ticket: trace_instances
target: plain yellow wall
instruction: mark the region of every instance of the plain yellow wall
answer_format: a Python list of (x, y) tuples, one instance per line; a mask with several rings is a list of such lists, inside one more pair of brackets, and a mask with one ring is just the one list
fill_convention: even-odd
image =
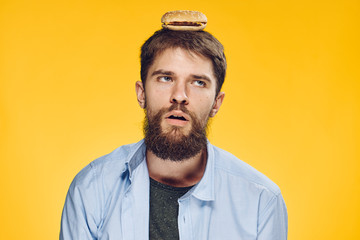
[(58, 239), (61, 213), (68, 187), (76, 173), (92, 160), (103, 155), (124, 144), (135, 142), (142, 138), (143, 111), (138, 107), (134, 89), (135, 83), (139, 78), (139, 47), (161, 25), (160, 18), (166, 11), (180, 9), (200, 10), (208, 16), (208, 31), (212, 33), (224, 44), (228, 62), (228, 72), (224, 88), (226, 98), (218, 115), (213, 121), (209, 138), (212, 143), (231, 152), (264, 173), (280, 186), (288, 208), (289, 220), (289, 240), (360, 239), (360, 220), (359, 127), (360, 91), (359, 50), (360, 1), (300, 1), (279, 0), (195, 1), (191, 0), (173, 1), (113, 1), (41, 1), (1, 0), (0, 5), (0, 211), (0, 239)]

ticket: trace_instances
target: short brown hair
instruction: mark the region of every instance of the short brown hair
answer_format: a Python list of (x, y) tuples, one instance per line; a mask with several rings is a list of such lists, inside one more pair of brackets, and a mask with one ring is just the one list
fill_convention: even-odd
[(156, 56), (169, 48), (174, 48), (178, 47), (201, 55), (208, 58), (212, 61), (213, 65), (214, 74), (217, 80), (216, 91), (216, 96), (223, 84), (225, 78), (227, 65), (223, 46), (214, 36), (207, 32), (203, 31), (177, 31), (162, 29), (157, 31), (145, 42), (141, 48), (141, 79), (144, 85), (147, 77), (148, 71)]

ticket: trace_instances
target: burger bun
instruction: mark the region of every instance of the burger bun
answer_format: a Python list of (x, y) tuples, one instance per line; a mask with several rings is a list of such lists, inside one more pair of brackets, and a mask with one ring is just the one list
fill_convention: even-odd
[(198, 31), (202, 30), (206, 27), (207, 23), (207, 19), (205, 15), (203, 13), (196, 11), (182, 10), (179, 10), (175, 11), (171, 11), (166, 13), (162, 16), (161, 21), (163, 23), (162, 27), (168, 29), (178, 31)]

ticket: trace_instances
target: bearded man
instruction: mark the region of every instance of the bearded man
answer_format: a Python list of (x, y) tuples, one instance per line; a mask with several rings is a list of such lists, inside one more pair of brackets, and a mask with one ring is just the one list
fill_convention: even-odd
[(204, 239), (283, 240), (287, 238), (287, 215), (285, 203), (278, 187), (265, 176), (231, 154), (212, 145), (207, 141), (206, 132), (208, 120), (217, 114), (226, 95), (220, 91), (225, 78), (226, 62), (223, 46), (215, 37), (204, 31), (175, 31), (163, 29), (156, 32), (144, 44), (141, 49), (141, 82), (136, 83), (137, 100), (145, 112), (144, 130), (145, 138), (138, 143), (122, 146), (111, 153), (92, 162), (77, 175), (71, 185), (66, 200), (63, 212), (60, 239), (124, 239), (128, 240), (157, 239)]

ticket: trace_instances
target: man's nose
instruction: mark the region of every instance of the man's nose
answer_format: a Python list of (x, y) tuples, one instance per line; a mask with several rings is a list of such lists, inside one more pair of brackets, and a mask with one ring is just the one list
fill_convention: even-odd
[(172, 90), (172, 93), (170, 101), (172, 103), (181, 103), (186, 105), (188, 104), (188, 100), (187, 89), (186, 83), (177, 82), (174, 86)]

